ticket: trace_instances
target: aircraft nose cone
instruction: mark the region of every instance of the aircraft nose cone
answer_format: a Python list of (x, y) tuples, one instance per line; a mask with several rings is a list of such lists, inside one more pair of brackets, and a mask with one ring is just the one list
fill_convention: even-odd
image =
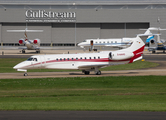
[(80, 44), (76, 45), (82, 48), (84, 48), (83, 44), (82, 43), (78, 43)]
[(18, 64), (14, 66), (13, 69), (19, 69), (20, 68), (20, 64)]
[(79, 46), (82, 44), (80, 43), (78, 44), (76, 45)]
[(18, 65), (17, 65), (12, 68), (14, 69), (18, 69)]

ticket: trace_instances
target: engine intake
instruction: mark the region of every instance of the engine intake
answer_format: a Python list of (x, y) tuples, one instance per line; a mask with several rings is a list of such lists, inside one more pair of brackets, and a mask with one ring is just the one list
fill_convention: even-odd
[(151, 39), (153, 40), (150, 40), (150, 43), (153, 44), (155, 43), (155, 40)]
[(38, 39), (36, 39), (32, 41), (34, 42), (32, 43), (36, 44), (40, 44), (40, 40)]
[(20, 39), (19, 42), (20, 45), (23, 45), (24, 43), (24, 39)]

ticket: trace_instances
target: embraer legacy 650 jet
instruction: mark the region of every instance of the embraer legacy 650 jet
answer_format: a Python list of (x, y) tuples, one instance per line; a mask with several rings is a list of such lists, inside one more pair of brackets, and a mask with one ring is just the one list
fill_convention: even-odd
[(38, 55), (32, 56), (27, 60), (20, 63), (13, 67), (15, 69), (17, 69), (17, 71), (23, 71), (25, 72), (24, 76), (28, 75), (27, 74), (27, 70), (30, 69), (69, 69), (74, 70), (72, 69), (81, 70), (84, 74), (88, 74), (91, 72), (89, 71), (94, 71), (96, 75), (100, 75), (101, 73), (101, 71), (99, 69), (107, 66), (114, 65), (131, 63), (138, 60), (142, 59), (142, 55), (144, 50), (145, 45), (142, 39), (146, 38), (145, 39), (146, 41), (147, 36), (145, 37), (146, 36), (137, 35), (137, 37), (133, 38), (132, 39), (133, 42), (131, 46), (125, 49), (123, 49), (115, 51), (105, 51), (97, 53), (89, 53), (71, 54), (43, 55)]

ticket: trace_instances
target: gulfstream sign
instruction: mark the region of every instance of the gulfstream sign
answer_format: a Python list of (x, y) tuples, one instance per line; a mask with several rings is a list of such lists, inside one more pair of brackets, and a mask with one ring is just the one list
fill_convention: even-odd
[(76, 20), (76, 13), (74, 12), (56, 12), (52, 11), (40, 10), (27, 10), (25, 14), (26, 18), (26, 21), (29, 22), (75, 22)]

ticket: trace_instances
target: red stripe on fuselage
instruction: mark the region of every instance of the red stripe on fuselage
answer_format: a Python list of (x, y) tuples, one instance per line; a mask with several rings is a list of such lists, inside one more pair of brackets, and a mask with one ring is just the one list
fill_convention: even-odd
[(71, 60), (73, 59), (66, 60), (68, 59), (64, 60), (65, 59), (60, 60), (59, 58), (57, 62), (57, 60), (53, 60), (47, 61), (45, 63), (45, 61), (41, 63), (42, 62), (40, 62), (33, 64), (22, 67), (22, 69), (28, 67), (34, 66), (35, 68), (35, 65), (43, 64), (48, 63), (53, 63), (66, 62), (117, 62), (130, 61), (130, 59), (120, 60), (111, 60), (108, 58), (102, 58), (98, 59), (77, 59), (79, 60), (75, 59)]
[(73, 59), (66, 60), (68, 59), (64, 60), (65, 59), (59, 60), (59, 58), (57, 62), (57, 60), (54, 60), (46, 61), (46, 63), (61, 62), (119, 62), (124, 61), (128, 61), (131, 59), (119, 60), (111, 60), (108, 58), (101, 58), (99, 59), (75, 59), (71, 60)]

